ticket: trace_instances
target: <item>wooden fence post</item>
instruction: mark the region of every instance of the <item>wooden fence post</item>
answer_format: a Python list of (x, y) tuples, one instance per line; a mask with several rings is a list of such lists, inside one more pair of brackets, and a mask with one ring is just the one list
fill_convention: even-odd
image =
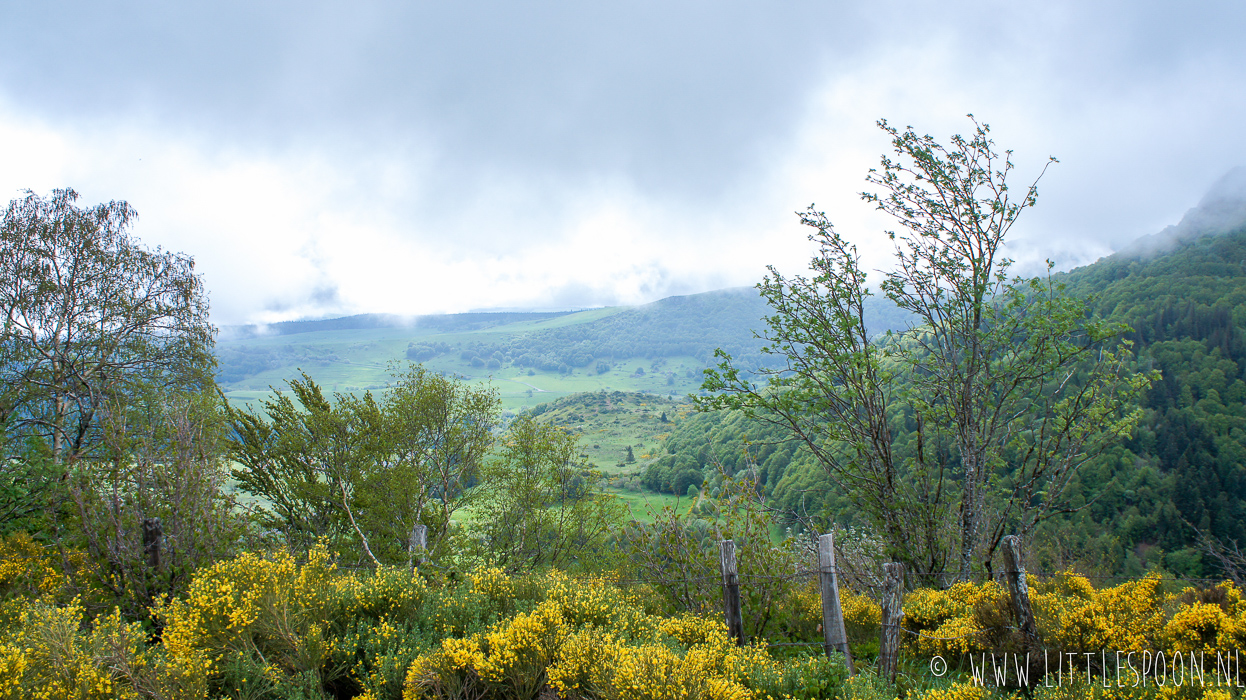
[(427, 526), (423, 524), (416, 524), (412, 530), (409, 545), (409, 566), (416, 566), (424, 563), (427, 546)]
[(734, 541), (730, 540), (719, 541), (720, 557), (720, 566), (723, 580), (724, 600), (724, 610), (730, 634), (735, 638), (738, 645), (744, 645), (742, 615), (739, 593), (739, 581)]
[(854, 676), (855, 670), (845, 631), (838, 587), (836, 562), (834, 548), (833, 533), (820, 535), (818, 543), (818, 553), (820, 588), (823, 617), (823, 628), (825, 652), (829, 658), (833, 650), (843, 652), (848, 673)]
[(900, 563), (885, 563), (884, 567), (885, 577), (881, 605), (882, 610), (879, 663), (880, 674), (891, 682), (895, 680), (899, 655), (901, 625), (904, 614), (902, 602), (903, 598), (904, 566)]
[(163, 532), (160, 518), (145, 518), (142, 523), (143, 547), (148, 566), (154, 571), (160, 569), (160, 551)]
[(1028, 593), (1028, 584), (1025, 570), (1022, 564), (1020, 540), (1015, 534), (1002, 538), (1002, 546), (1006, 576), (1013, 611), (1027, 651), (1040, 647), (1039, 637)]

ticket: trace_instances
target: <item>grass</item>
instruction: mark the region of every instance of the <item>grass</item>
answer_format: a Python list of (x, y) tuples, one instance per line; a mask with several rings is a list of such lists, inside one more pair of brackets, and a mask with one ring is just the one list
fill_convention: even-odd
[[(444, 343), (452, 347), (498, 343), (504, 336), (592, 321), (623, 311), (625, 306), (573, 313), (549, 319), (521, 321), (477, 330), (443, 332), (415, 327), (338, 330), (222, 340), (218, 344), (219, 353), (230, 363), (241, 357), (263, 357), (267, 365), (241, 377), (241, 370), (228, 373), (232, 380), (220, 382), (227, 399), (235, 405), (252, 405), (271, 394), (270, 388), (282, 389), (288, 380), (298, 378), (301, 370), (330, 392), (356, 393), (368, 390), (383, 390), (390, 378), (388, 367), (394, 361), (404, 362), (408, 343)], [(596, 373), (596, 360), (589, 367), (574, 368), (566, 374), (507, 365), (492, 370), (474, 367), (454, 350), (432, 358), (422, 364), (430, 370), (461, 377), (473, 384), (488, 384), (496, 390), (505, 409), (517, 411), (581, 392), (609, 391), (640, 392), (668, 396), (683, 396), (699, 390), (703, 363), (688, 355), (654, 359), (632, 358), (611, 363), (609, 372)]]
[(629, 519), (645, 523), (652, 523), (657, 515), (665, 508), (670, 507), (681, 513), (687, 511), (693, 504), (693, 500), (686, 497), (681, 498), (667, 494), (655, 494), (651, 492), (641, 492), (613, 489), (608, 489), (607, 492), (617, 497), (629, 507)]
[[(540, 420), (568, 428), (580, 436), (581, 455), (606, 474), (613, 477), (638, 476), (648, 464), (661, 455), (662, 441), (693, 410), (691, 404), (681, 398), (641, 393), (603, 390), (569, 395), (548, 403), (537, 409)], [(629, 446), (632, 452), (633, 462), (625, 462)]]

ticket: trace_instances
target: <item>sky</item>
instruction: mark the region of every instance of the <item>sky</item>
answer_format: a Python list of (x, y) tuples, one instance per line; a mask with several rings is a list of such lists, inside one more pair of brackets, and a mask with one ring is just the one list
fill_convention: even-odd
[(889, 268), (888, 220), (861, 199), (865, 175), (890, 147), (877, 119), (946, 139), (972, 130), (968, 112), (991, 125), (998, 148), (1014, 150), (1015, 183), (1028, 185), (1051, 155), (1059, 158), (1039, 182), (1039, 202), (1015, 226), (1008, 251), (1023, 272), (1050, 258), (1062, 269), (1085, 264), (1178, 221), (1230, 168), (1246, 164), (1246, 41), (1246, 2), (1217, 2), (804, 2), (439, 2), (0, 2), (0, 194), (73, 187), (84, 204), (126, 199), (140, 214), (132, 233), (145, 245), (192, 254), (209, 291), (214, 323), (225, 325), (371, 313), (426, 314), (489, 308), (561, 308), (643, 303), (663, 297), (756, 283), (771, 264), (785, 274), (801, 273), (814, 250), (795, 214), (814, 202), (861, 251), (869, 270)]

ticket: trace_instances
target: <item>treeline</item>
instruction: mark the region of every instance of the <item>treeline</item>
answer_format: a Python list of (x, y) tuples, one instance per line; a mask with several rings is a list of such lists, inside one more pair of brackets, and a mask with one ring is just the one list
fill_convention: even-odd
[(284, 345), (275, 347), (266, 345), (251, 346), (243, 345), (232, 345), (227, 347), (216, 347), (215, 353), (218, 366), (216, 378), (219, 383), (230, 384), (269, 370), (273, 370), (292, 365), (309, 368), (328, 366), (343, 359), (328, 348), (314, 346), (294, 345)]
[[(774, 362), (774, 358), (760, 353), (762, 342), (752, 334), (764, 327), (763, 317), (770, 311), (765, 301), (750, 289), (730, 289), (664, 299), (644, 306), (626, 309), (597, 320), (541, 330), (488, 336), (493, 340), (461, 341), (451, 344), (434, 336), (409, 342), (403, 357), (414, 362), (425, 362), (447, 355), (476, 369), (490, 370), (513, 366), (537, 371), (565, 373), (576, 370), (598, 373), (610, 372), (618, 362), (638, 358), (657, 360), (674, 357), (691, 357), (703, 365), (711, 364), (715, 350), (720, 348), (751, 364), (762, 365)], [(294, 366), (309, 368), (328, 366), (343, 360), (327, 348), (294, 344), (273, 345), (232, 342), (216, 347), (217, 381), (229, 385), (268, 370)], [(563, 314), (518, 314), (496, 313), (422, 317), (409, 321), (411, 327), (448, 333), (478, 330), (520, 321), (549, 318)], [(401, 325), (399, 318), (376, 316), (360, 316), (329, 320), (272, 324), (267, 331), (280, 335), (318, 331), (344, 331)], [(882, 296), (871, 297), (866, 313), (871, 333), (905, 329), (909, 318)], [(230, 330), (232, 339), (254, 337), (259, 330), (248, 327)]]

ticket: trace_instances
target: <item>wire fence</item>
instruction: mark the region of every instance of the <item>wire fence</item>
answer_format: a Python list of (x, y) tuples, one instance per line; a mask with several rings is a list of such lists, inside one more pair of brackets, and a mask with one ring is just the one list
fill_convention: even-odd
[[(1147, 580), (1206, 588), (1222, 583), (1224, 578), (1188, 578), (1150, 574), (1144, 576), (1085, 574), (1069, 571), (1026, 571), (1022, 566), (1019, 539), (1006, 537), (1004, 570), (993, 572), (913, 572), (896, 563), (882, 564), (883, 578), (879, 578), (876, 564), (849, 561), (849, 569), (838, 564), (832, 534), (820, 537), (816, 568), (798, 568), (787, 572), (739, 573), (733, 541), (719, 541), (720, 557), (718, 571), (658, 567), (633, 576), (625, 573), (568, 576), (572, 580), (598, 585), (629, 586), (651, 586), (664, 589), (671, 600), (696, 601), (696, 609), (704, 611), (720, 593), (729, 633), (742, 645), (745, 641), (740, 588), (767, 587), (772, 593), (784, 584), (816, 580), (822, 605), (821, 641), (755, 639), (754, 643), (770, 648), (821, 647), (827, 654), (842, 653), (851, 674), (853, 663), (844, 621), (838, 581), (845, 581), (849, 590), (868, 597), (881, 607), (881, 620), (875, 625), (879, 636), (879, 669), (894, 678), (903, 636), (945, 644), (1005, 631), (1019, 633), (1025, 645), (1038, 638), (1034, 615), (1029, 606), (1029, 581), (1054, 581), (1073, 576), (1095, 582), (1126, 582)], [(1010, 615), (1017, 625), (977, 626), (960, 634), (942, 635), (904, 626), (903, 591), (918, 589), (947, 589), (960, 582), (981, 584), (993, 580), (1008, 592)], [(415, 565), (449, 573), (449, 569), (418, 556)], [(372, 568), (365, 566), (343, 568)]]
[[(1030, 579), (1056, 580), (1073, 576), (1093, 581), (1119, 581), (1124, 582), (1148, 580), (1196, 585), (1219, 585), (1228, 579), (1222, 578), (1198, 577), (1108, 575), (1088, 575), (1075, 572), (1036, 572), (1026, 571), (1025, 576)], [(604, 582), (622, 585), (681, 585), (722, 581), (721, 573), (689, 577), (642, 577), (614, 578), (608, 575), (577, 575), (568, 578), (579, 581)], [(940, 589), (964, 581), (980, 584), (990, 580), (1000, 583), (1005, 582), (1006, 576), (1003, 572), (988, 576), (982, 572), (973, 572), (967, 575), (953, 572), (932, 573), (918, 572), (906, 572), (905, 576), (909, 579), (934, 581)], [(740, 583), (755, 582), (786, 581), (817, 577), (821, 572), (815, 568), (787, 574), (738, 574)], [(882, 589), (883, 585), (863, 581), (858, 571), (842, 569), (835, 569), (836, 576), (852, 581), (851, 588)]]
[[(1227, 578), (1123, 575), (1092, 575), (1075, 572), (1045, 572), (1025, 571), (1028, 579), (1053, 580), (1074, 576), (1093, 581), (1117, 581), (1124, 582), (1150, 580), (1168, 583), (1183, 583), (1198, 586), (1214, 586), (1226, 582)], [(718, 582), (723, 579), (720, 573), (687, 577), (674, 577), (668, 576), (615, 578), (607, 574), (593, 575), (576, 575), (567, 577), (574, 581), (601, 582), (617, 585), (657, 585), (670, 586)], [(1002, 572), (989, 576), (983, 572), (971, 572), (967, 574), (955, 572), (906, 572), (905, 576), (919, 583), (923, 580), (934, 582), (935, 587), (945, 588), (962, 581), (980, 584), (990, 580), (1003, 583), (1005, 576)], [(739, 582), (786, 581), (816, 577), (821, 573), (816, 568), (785, 574), (739, 574)], [(881, 590), (884, 585), (867, 581), (855, 570), (835, 569), (837, 575), (851, 582), (851, 588), (863, 593), (867, 590)], [(357, 571), (370, 571), (376, 569), (372, 563), (346, 564), (338, 562), (336, 568)], [(446, 567), (430, 561), (418, 563), (417, 568), (429, 567), (445, 572), (455, 571), (454, 567)]]

